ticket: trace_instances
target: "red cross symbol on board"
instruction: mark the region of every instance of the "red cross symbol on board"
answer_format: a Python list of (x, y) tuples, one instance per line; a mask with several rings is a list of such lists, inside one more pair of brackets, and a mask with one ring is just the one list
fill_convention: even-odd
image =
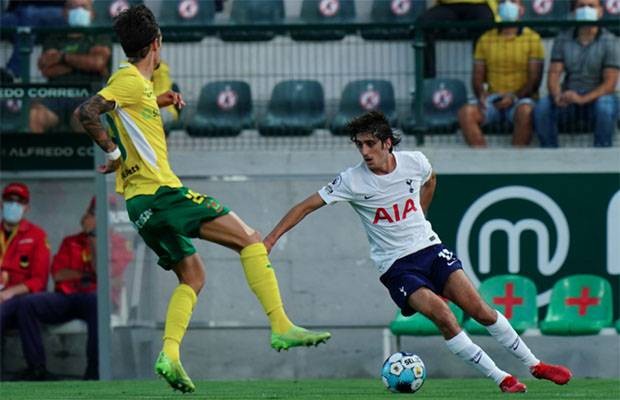
[(579, 310), (578, 312), (580, 316), (585, 315), (587, 311), (587, 307), (597, 305), (600, 303), (600, 298), (596, 297), (589, 297), (590, 293), (589, 294), (590, 288), (588, 287), (582, 287), (581, 291), (581, 295), (578, 297), (568, 297), (565, 301), (566, 305), (573, 306), (578, 306)]
[(523, 304), (523, 297), (514, 297), (514, 282), (508, 282), (505, 286), (505, 293), (506, 293), (504, 297), (494, 297), (492, 303), (505, 306), (504, 314), (507, 319), (511, 319), (513, 315), (513, 306)]

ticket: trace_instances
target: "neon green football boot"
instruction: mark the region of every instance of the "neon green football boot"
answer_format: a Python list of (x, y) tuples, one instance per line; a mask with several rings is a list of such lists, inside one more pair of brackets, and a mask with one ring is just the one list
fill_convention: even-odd
[(288, 331), (281, 334), (271, 333), (271, 347), (278, 351), (283, 350), (287, 350), (292, 347), (305, 346), (317, 346), (318, 344), (327, 342), (332, 335), (328, 332), (321, 332), (311, 331), (297, 326), (293, 326)]
[(183, 393), (190, 393), (195, 391), (195, 386), (185, 371), (180, 361), (171, 361), (162, 350), (157, 359), (155, 365), (155, 373), (165, 379), (170, 386), (175, 390), (179, 390)]

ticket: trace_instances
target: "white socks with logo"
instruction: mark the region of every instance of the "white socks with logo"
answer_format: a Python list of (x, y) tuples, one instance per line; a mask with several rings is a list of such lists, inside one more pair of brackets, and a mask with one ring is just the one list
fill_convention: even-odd
[(454, 337), (446, 341), (446, 344), (450, 351), (459, 357), (464, 361), (495, 381), (499, 385), (505, 377), (509, 375), (508, 373), (498, 368), (494, 362), (479, 346), (472, 342), (465, 332), (462, 331)]
[(538, 360), (512, 327), (509, 322), (502, 313), (496, 310), (497, 312), (497, 321), (493, 324), (486, 327), (490, 334), (512, 354), (524, 363), (528, 368), (538, 364), (540, 361)]

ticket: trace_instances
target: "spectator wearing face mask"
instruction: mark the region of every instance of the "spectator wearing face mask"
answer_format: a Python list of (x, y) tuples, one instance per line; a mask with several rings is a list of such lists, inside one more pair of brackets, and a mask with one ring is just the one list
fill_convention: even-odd
[[(43, 43), (43, 51), (38, 61), (38, 66), (43, 76), (47, 78), (49, 83), (66, 84), (81, 84), (94, 85), (93, 90), (98, 90), (105, 82), (109, 74), (109, 65), (111, 54), (111, 41), (108, 35), (102, 35), (76, 31), (54, 35), (49, 35)], [(82, 131), (80, 124), (75, 121), (72, 115), (75, 108), (86, 98), (64, 98), (58, 99), (43, 100), (32, 104), (29, 117), (29, 125), (31, 133), (43, 133), (64, 124), (73, 131)], [(66, 0), (64, 14), (69, 25), (73, 27), (89, 27), (94, 17), (92, 0)]]
[[(534, 115), (536, 132), (542, 147), (558, 147), (558, 125), (565, 129), (576, 123), (580, 122), (588, 128), (594, 130), (594, 147), (612, 147), (612, 140), (618, 115), (618, 98), (614, 93), (618, 80), (620, 65), (620, 48), (617, 37), (603, 27), (582, 25), (563, 32), (554, 40), (547, 80), (549, 96), (544, 98), (537, 104)], [(573, 0), (574, 17), (578, 21), (596, 21), (602, 17), (603, 11), (600, 0)]]
[[(486, 141), (481, 126), (497, 123), (507, 123), (513, 127), (513, 146), (520, 147), (527, 146), (530, 142), (533, 130), (533, 112), (541, 80), (544, 61), (544, 50), (540, 36), (528, 27), (505, 26), (485, 32), (476, 45), (472, 81), (473, 90), (477, 99), (474, 104), (466, 104), (459, 111), (459, 122), (466, 142), (473, 147), (486, 147)], [(503, 22), (515, 22), (524, 14), (522, 0), (503, 0), (499, 5), (499, 14)]]
[[(34, 365), (33, 354), (29, 352), (24, 342), (23, 327), (19, 312), (22, 301), (33, 293), (45, 291), (48, 279), (50, 254), (46, 233), (39, 227), (24, 218), (29, 209), (30, 192), (27, 186), (22, 183), (9, 183), (2, 192), (2, 217), (0, 233), (0, 336), (9, 329), (18, 328), (22, 342), (22, 348), (29, 367)], [(39, 371), (29, 368), (26, 378), (33, 379), (45, 379), (46, 371)]]
[[(87, 326), (87, 340), (86, 347), (87, 365), (83, 376), (85, 380), (98, 379), (97, 289), (97, 280), (95, 263), (96, 255), (96, 235), (95, 198), (93, 197), (80, 221), (81, 229), (79, 233), (65, 237), (52, 261), (51, 271), (55, 286), (54, 292), (37, 293), (24, 299), (21, 304), (20, 311), (25, 340), (30, 353), (34, 355), (36, 368), (41, 371), (46, 369), (46, 358), (39, 323), (54, 324), (63, 323), (76, 319), (83, 320)], [(110, 254), (111, 297), (113, 305), (118, 305), (119, 295), (115, 282), (122, 279), (122, 273), (134, 257), (124, 237), (114, 231), (110, 231), (110, 248), (115, 250)]]
[[(63, 6), (64, 0), (9, 0), (6, 4), (6, 8), (0, 11), (0, 26), (8, 28), (13, 28), (21, 26), (36, 27), (48, 27), (61, 26), (65, 24), (63, 16)], [(21, 63), (19, 49), (22, 45), (20, 36), (16, 35), (12, 38), (13, 46), (13, 51), (6, 66), (11, 75), (15, 77), (19, 76), (21, 72)], [(29, 35), (30, 46), (34, 45), (34, 35)]]

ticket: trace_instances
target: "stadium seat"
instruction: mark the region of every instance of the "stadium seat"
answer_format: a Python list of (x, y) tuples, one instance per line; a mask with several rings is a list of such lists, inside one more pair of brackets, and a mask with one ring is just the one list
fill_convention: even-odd
[[(500, 275), (488, 279), (482, 282), (479, 288), (480, 294), (484, 300), (494, 308), (498, 309), (510, 322), (516, 332), (520, 334), (528, 329), (537, 327), (538, 319), (538, 311), (536, 301), (537, 292), (535, 285), (530, 279), (517, 275)], [(473, 319), (470, 319), (465, 322), (464, 327), (469, 333), (479, 335), (488, 335), (488, 329)]]
[(556, 282), (552, 290), (551, 299), (545, 319), (541, 322), (540, 327), (542, 333), (548, 335), (583, 335), (596, 334), (603, 328), (612, 326), (612, 296), (610, 284), (602, 277), (584, 274), (566, 277)]
[(612, 20), (616, 23), (607, 28), (616, 35), (620, 35), (620, 0), (602, 0), (602, 4), (604, 11), (603, 20)]
[(93, 0), (93, 6), (95, 14), (93, 22), (93, 26), (113, 26), (113, 18), (117, 16), (122, 11), (133, 5), (143, 4), (143, 0)]
[[(215, 9), (213, 0), (162, 0), (159, 15), (159, 22), (162, 27), (168, 26), (183, 27), (198, 27), (211, 24), (213, 21), (215, 13)], [(199, 30), (194, 31), (190, 30), (183, 30), (181, 31), (165, 31), (165, 40), (171, 42), (183, 42), (200, 41), (206, 35)]]
[(356, 80), (348, 83), (344, 88), (337, 113), (333, 119), (330, 127), (331, 131), (334, 135), (347, 135), (345, 127), (350, 120), (366, 112), (373, 110), (378, 110), (384, 113), (393, 127), (397, 127), (398, 121), (396, 110), (394, 90), (391, 82), (386, 80)]
[[(423, 95), (423, 106), (424, 124), (428, 133), (445, 134), (454, 133), (458, 126), (458, 109), (467, 102), (467, 91), (464, 83), (457, 79), (450, 79), (439, 78), (424, 80)], [(417, 122), (414, 114), (407, 119), (403, 125), (403, 131), (408, 134), (414, 134)], [(412, 113), (415, 103), (413, 101), (412, 106)]]
[(266, 116), (259, 124), (258, 129), (260, 134), (264, 136), (297, 136), (310, 135), (316, 129), (325, 127), (326, 121), (324, 94), (323, 88), (319, 82), (311, 80), (289, 80), (278, 83), (273, 89)]
[[(397, 336), (409, 335), (418, 336), (440, 335), (440, 332), (434, 323), (426, 317), (420, 313), (417, 313), (408, 317), (403, 316), (400, 310), (396, 314), (394, 319), (390, 324), (390, 331)], [(449, 306), (456, 317), (458, 323), (460, 324), (463, 319), (463, 311), (453, 303), (449, 301)]]
[(254, 124), (251, 91), (249, 84), (242, 81), (219, 81), (207, 83), (202, 89), (199, 97), (197, 110), (187, 125), (187, 131), (190, 136), (199, 137), (235, 136), (240, 134), (243, 129), (252, 128)]
[[(569, 18), (570, 10), (570, 2), (565, 0), (523, 0), (523, 5), (525, 9), (525, 12), (522, 19), (525, 20), (537, 21), (560, 20), (566, 20)], [(554, 37), (564, 28), (539, 26), (532, 28), (544, 37)]]
[(370, 14), (370, 22), (382, 24), (410, 24), (410, 26), (376, 27), (363, 28), (360, 35), (367, 40), (406, 40), (412, 38), (412, 27), (417, 17), (425, 11), (426, 7), (426, 0), (374, 0), (372, 6)]
[[(301, 23), (316, 24), (332, 24), (352, 22), (355, 18), (356, 13), (354, 0), (304, 0), (302, 6), (299, 19)], [(290, 33), (292, 38), (299, 41), (338, 40), (344, 39), (347, 30), (335, 27), (328, 27), (330, 28), (312, 30), (307, 28), (297, 30), (293, 28)]]
[[(276, 31), (268, 29), (270, 26), (282, 23), (285, 16), (285, 12), (283, 0), (235, 0), (232, 4), (230, 19), (230, 25), (245, 25), (244, 29), (225, 29), (220, 32), (221, 39), (225, 41), (267, 41), (273, 39), (276, 35)], [(258, 25), (255, 27), (247, 28), (248, 25)]]

